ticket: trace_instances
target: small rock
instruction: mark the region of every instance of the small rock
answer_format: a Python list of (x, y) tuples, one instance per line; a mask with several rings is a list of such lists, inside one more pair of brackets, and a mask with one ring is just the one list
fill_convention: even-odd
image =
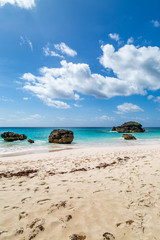
[(135, 138), (132, 134), (123, 134), (123, 136), (122, 137), (126, 140), (136, 140), (136, 136)]
[(34, 143), (34, 140), (30, 139), (27, 141), (30, 143)]

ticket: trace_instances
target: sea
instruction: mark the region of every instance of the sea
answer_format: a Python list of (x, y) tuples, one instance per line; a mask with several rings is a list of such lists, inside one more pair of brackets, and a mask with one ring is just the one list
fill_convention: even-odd
[[(53, 129), (59, 129), (54, 127), (40, 128), (31, 128), (26, 127), (20, 128), (6, 128), (0, 127), (0, 157), (6, 156), (33, 153), (50, 152), (56, 150), (61, 150), (69, 148), (74, 148), (95, 147), (128, 146), (139, 145), (156, 144), (160, 144), (160, 128), (147, 127), (145, 133), (136, 133), (132, 134), (138, 139), (135, 141), (129, 141), (122, 139), (122, 133), (113, 132), (111, 127), (95, 128), (63, 128), (64, 129), (68, 129), (74, 131), (74, 139), (72, 144), (54, 144), (48, 142), (48, 138), (50, 134)], [(4, 141), (1, 137), (1, 133), (5, 132), (8, 131), (27, 135), (27, 139), (32, 139), (36, 142), (34, 144), (30, 144), (27, 140), (20, 141), (8, 142)]]

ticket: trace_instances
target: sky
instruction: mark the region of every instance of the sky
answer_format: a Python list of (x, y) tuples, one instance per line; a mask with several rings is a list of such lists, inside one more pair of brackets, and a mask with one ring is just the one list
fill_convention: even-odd
[(93, 0), (60, 0), (56, 1), (50, 0), (0, 0), (0, 127), (112, 127), (131, 120), (140, 122), (144, 127), (160, 127), (160, 17), (159, 13), (160, 5), (159, 0)]

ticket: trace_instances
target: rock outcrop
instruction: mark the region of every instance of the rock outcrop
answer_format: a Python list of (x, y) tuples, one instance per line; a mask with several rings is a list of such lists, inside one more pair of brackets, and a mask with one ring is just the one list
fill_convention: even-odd
[(122, 137), (126, 140), (136, 140), (136, 136), (135, 138), (132, 134), (123, 134), (123, 136)]
[(10, 132), (5, 132), (1, 134), (1, 137), (6, 141), (10, 141), (8, 142), (12, 141), (23, 140), (27, 139), (27, 136), (25, 134), (21, 134)]
[(28, 139), (29, 144), (30, 143), (34, 143), (34, 140), (30, 139)]
[(66, 144), (70, 144), (73, 140), (74, 136), (73, 137), (73, 132), (69, 130), (61, 129), (56, 129), (52, 131), (49, 137), (49, 142), (52, 143)]
[(145, 132), (145, 130), (140, 123), (131, 121), (129, 122), (127, 122), (121, 125), (122, 126), (114, 127), (113, 126), (112, 131), (116, 131), (120, 133), (136, 133)]

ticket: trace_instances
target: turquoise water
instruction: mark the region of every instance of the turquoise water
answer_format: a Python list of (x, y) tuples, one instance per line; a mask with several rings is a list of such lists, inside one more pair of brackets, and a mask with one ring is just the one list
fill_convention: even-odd
[(10, 142), (4, 141), (0, 136), (0, 156), (13, 153), (32, 152), (50, 151), (56, 149), (70, 147), (76, 148), (87, 146), (107, 146), (105, 147), (114, 146), (123, 146), (145, 144), (153, 144), (160, 143), (160, 128), (146, 128), (146, 133), (137, 133), (133, 134), (137, 139), (137, 141), (125, 141), (122, 137), (122, 133), (112, 132), (110, 128), (66, 128), (74, 131), (74, 142), (70, 145), (64, 145), (52, 144), (48, 143), (48, 137), (50, 133), (54, 128), (0, 128), (0, 134), (6, 131), (10, 131), (21, 134), (26, 134), (28, 138), (35, 140), (35, 143), (33, 144), (28, 143), (27, 140), (22, 141)]

